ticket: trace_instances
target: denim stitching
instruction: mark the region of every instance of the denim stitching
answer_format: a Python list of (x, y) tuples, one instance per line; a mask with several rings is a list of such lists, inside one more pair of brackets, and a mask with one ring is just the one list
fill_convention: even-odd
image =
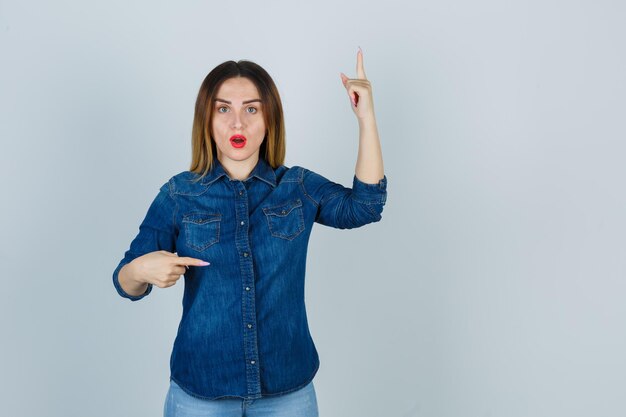
[[(294, 200), (296, 201), (263, 208), (263, 209), (271, 236), (284, 239), (291, 241), (301, 234), (305, 230), (304, 217), (302, 209), (302, 203), (300, 199)], [(288, 216), (296, 216), (298, 223), (298, 230), (290, 235), (284, 234), (280, 234), (280, 230), (274, 230), (271, 225), (270, 216), (274, 216), (281, 219), (285, 219)], [(271, 212), (273, 209), (290, 205), (292, 206), (284, 216), (279, 216), (276, 214)], [(279, 224), (280, 227), (281, 220), (276, 220)]]
[[(183, 215), (182, 223), (186, 234), (186, 242), (189, 247), (197, 251), (201, 252), (205, 250), (209, 247), (219, 242), (221, 229), (221, 213), (213, 213), (194, 211), (195, 212), (190, 212)], [(210, 241), (203, 245), (198, 245), (192, 240), (190, 235), (194, 227), (202, 227), (201, 224), (189, 219), (192, 215), (201, 215), (209, 217), (213, 219), (205, 223), (216, 223), (215, 229), (216, 231), (214, 241)]]
[(177, 231), (177, 224), (176, 220), (179, 209), (178, 201), (175, 199), (172, 193), (173, 185), (173, 178), (169, 178), (171, 179), (168, 182), (168, 186), (170, 198), (174, 201), (175, 207), (172, 216), (172, 227), (173, 233), (175, 237), (174, 242), (174, 249), (176, 252), (176, 238), (178, 234), (176, 233)]
[(304, 180), (305, 168), (300, 167), (298, 174), (299, 174), (300, 185), (305, 196), (309, 198), (315, 205), (317, 207), (319, 207), (319, 203), (310, 195), (308, 193), (305, 188), (304, 184)]
[[(289, 201), (284, 203), (273, 205), (274, 206), (263, 207), (263, 211), (266, 213), (269, 211), (274, 211), (274, 209), (286, 206), (294, 206), (290, 208), (290, 211), (298, 207), (302, 207), (302, 203), (300, 199), (295, 199), (297, 200)], [(288, 214), (290, 213), (286, 213), (286, 215)]]
[[(291, 392), (296, 391), (304, 387), (310, 383), (314, 378), (319, 369), (320, 365), (320, 361), (318, 359), (316, 366), (313, 371), (311, 375), (307, 378), (306, 382), (294, 388), (282, 391), (275, 393), (262, 393), (260, 398), (267, 397), (276, 396), (286, 394)], [(174, 381), (183, 391), (192, 396), (198, 398), (206, 400), (212, 400), (225, 398), (251, 399), (247, 397), (236, 395), (225, 395), (214, 397), (206, 397), (198, 395), (189, 391), (185, 388), (174, 378), (170, 375), (170, 379)]]

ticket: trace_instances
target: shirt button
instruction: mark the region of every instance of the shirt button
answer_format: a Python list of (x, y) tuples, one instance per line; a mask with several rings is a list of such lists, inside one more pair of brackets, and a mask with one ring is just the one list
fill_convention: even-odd
[(255, 364), (255, 360), (251, 360), (250, 362), (251, 364)]
[(242, 220), (240, 224), (243, 225), (244, 225), (245, 222), (243, 221)]
[(250, 287), (246, 287), (245, 290), (248, 291), (250, 290)]
[(246, 253), (245, 251), (243, 254), (244, 257), (247, 257), (248, 255), (247, 251)]
[(240, 190), (239, 193), (239, 195), (242, 195), (243, 193), (244, 192)]
[(247, 325), (248, 328), (252, 328), (252, 325), (250, 324)]
[(283, 210), (282, 209), (281, 214), (285, 215), (283, 214), (286, 214), (286, 212), (287, 211)]

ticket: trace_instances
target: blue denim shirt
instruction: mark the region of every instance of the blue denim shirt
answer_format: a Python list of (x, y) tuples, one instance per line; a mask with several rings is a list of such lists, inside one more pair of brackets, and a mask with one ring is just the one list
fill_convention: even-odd
[(206, 399), (233, 397), (251, 399), (287, 393), (303, 387), (311, 381), (319, 368), (318, 354), (308, 328), (304, 292), (305, 267), (308, 241), (314, 222), (341, 229), (352, 228), (379, 221), (386, 199), (386, 176), (376, 184), (364, 183), (354, 176), (352, 189), (333, 182), (314, 172), (298, 166), (273, 168), (262, 157), (245, 181), (231, 179), (217, 159), (212, 170), (198, 183), (191, 182), (200, 175), (187, 171), (177, 174), (161, 187), (127, 252), (113, 273), (113, 283), (120, 296), (136, 302), (152, 291), (151, 283), (143, 295), (132, 296), (123, 291), (118, 280), (118, 271), (133, 259), (150, 252), (163, 250), (211, 262), (209, 266), (190, 266), (184, 275), (183, 311), (170, 359), (171, 378), (189, 394)]

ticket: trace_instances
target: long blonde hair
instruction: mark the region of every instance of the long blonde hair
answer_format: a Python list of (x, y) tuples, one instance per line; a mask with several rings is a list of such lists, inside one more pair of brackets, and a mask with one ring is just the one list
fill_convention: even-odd
[(200, 87), (196, 102), (192, 132), (192, 156), (190, 171), (201, 175), (197, 180), (199, 180), (205, 176), (212, 168), (214, 160), (217, 156), (216, 144), (211, 135), (211, 128), (215, 95), (224, 81), (234, 77), (244, 77), (250, 80), (256, 87), (260, 95), (263, 115), (266, 127), (266, 135), (260, 148), (260, 154), (274, 169), (284, 163), (285, 153), (285, 129), (282, 105), (279, 93), (274, 82), (268, 73), (260, 66), (252, 61), (244, 60), (235, 61), (231, 60), (223, 63), (214, 68), (205, 78)]

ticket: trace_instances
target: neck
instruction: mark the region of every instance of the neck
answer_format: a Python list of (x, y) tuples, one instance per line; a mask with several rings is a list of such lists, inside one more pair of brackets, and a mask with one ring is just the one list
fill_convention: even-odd
[(218, 155), (218, 159), (227, 173), (231, 179), (239, 180), (243, 180), (247, 179), (249, 175), (252, 171), (256, 165), (258, 161), (258, 155), (254, 158), (252, 157), (242, 161), (237, 161), (226, 158), (221, 157), (221, 155)]

